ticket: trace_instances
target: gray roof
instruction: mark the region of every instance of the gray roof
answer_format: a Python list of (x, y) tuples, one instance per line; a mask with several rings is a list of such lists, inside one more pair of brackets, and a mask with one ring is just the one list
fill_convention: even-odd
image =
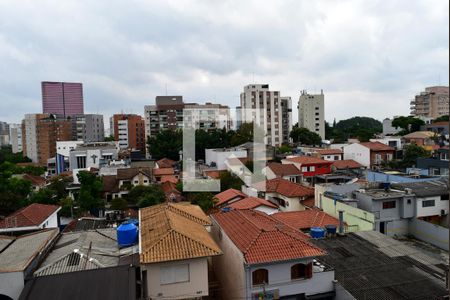
[(5, 248), (3, 250), (0, 254), (0, 272), (16, 272), (25, 270), (42, 251), (51, 244), (58, 234), (58, 229), (49, 229), (25, 235), (15, 238), (11, 244)]
[[(99, 267), (110, 267), (119, 265), (119, 258), (130, 254), (137, 250), (132, 247), (123, 249), (119, 249), (115, 228), (104, 228), (106, 229), (101, 229), (63, 233), (53, 249), (41, 265), (39, 270), (36, 271), (36, 275), (45, 269), (53, 271), (45, 271), (43, 275), (49, 273), (61, 273), (59, 266), (67, 255), (74, 253), (75, 250), (82, 254), (87, 254), (91, 241), (92, 243), (91, 250), (88, 258), (95, 262), (95, 265)], [(66, 269), (67, 273), (72, 270)], [(78, 269), (75, 267), (74, 271)]]
[(351, 233), (341, 237), (311, 240), (315, 244), (329, 253), (320, 259), (335, 269), (335, 277), (341, 285), (357, 299), (436, 299), (449, 294), (446, 290), (444, 281), (445, 277), (444, 270), (439, 266), (443, 263), (424, 254), (420, 255), (414, 250), (389, 237), (373, 231), (365, 232)]
[(6, 236), (0, 235), (0, 252), (2, 252), (2, 250), (8, 246), (14, 239), (14, 237), (8, 236)]
[(45, 276), (35, 277), (27, 282), (18, 300), (58, 300), (62, 299), (67, 300), (76, 300), (80, 299), (87, 300), (96, 300), (100, 299), (117, 300), (135, 300), (137, 287), (136, 284), (136, 268), (128, 265), (97, 269), (66, 273), (49, 276)]
[(439, 180), (425, 181), (421, 182), (403, 183), (396, 183), (391, 186), (394, 188), (403, 190), (406, 188), (412, 189), (410, 190), (419, 197), (435, 196), (449, 194), (449, 189), (447, 179), (441, 179)]

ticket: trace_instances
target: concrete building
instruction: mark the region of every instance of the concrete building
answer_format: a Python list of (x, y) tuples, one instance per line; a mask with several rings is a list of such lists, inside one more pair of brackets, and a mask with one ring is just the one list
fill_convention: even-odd
[(280, 91), (271, 91), (268, 84), (250, 84), (245, 86), (244, 87), (244, 91), (240, 94), (241, 114), (240, 120), (243, 122), (253, 122), (264, 130), (265, 134), (265, 145), (280, 146), (281, 144), (289, 142), (289, 134), (292, 128), (292, 106), (290, 97), (281, 97)]
[(138, 115), (132, 114), (117, 114), (113, 116), (114, 139), (119, 142), (120, 149), (140, 150), (144, 154), (146, 150), (145, 132), (144, 127), (144, 121), (142, 117)]
[(247, 158), (247, 153), (246, 149), (236, 147), (234, 148), (230, 148), (224, 149), (226, 148), (214, 149), (205, 149), (205, 161), (206, 165), (216, 168), (218, 170), (227, 170), (226, 160), (231, 157), (242, 158)]
[(228, 212), (216, 213), (212, 215), (213, 223), (211, 234), (216, 242), (223, 251), (223, 255), (213, 257), (213, 265), (215, 273), (221, 283), (223, 299), (331, 299), (335, 294), (333, 282), (334, 278), (334, 270), (318, 263), (326, 253), (308, 241), (305, 234), (262, 212), (251, 210), (232, 210)]
[(415, 100), (410, 101), (411, 107), (411, 115), (416, 116), (427, 117), (435, 119), (440, 116), (447, 115), (449, 114), (449, 86), (434, 86), (425, 88), (425, 91), (415, 96)]
[(12, 147), (12, 152), (15, 153), (22, 152), (22, 128), (21, 124), (10, 124), (9, 134), (10, 138), (10, 143)]
[(68, 141), (72, 139), (72, 123), (70, 119), (48, 114), (27, 114), (22, 122), (22, 141), (23, 155), (29, 157), (32, 161), (41, 165), (47, 165), (47, 160), (50, 158), (55, 157), (56, 151), (56, 141)]
[(76, 133), (76, 140), (80, 141), (89, 142), (103, 142), (105, 137), (104, 126), (103, 115), (97, 114), (86, 114), (82, 115), (76, 115), (73, 119), (75, 123), (74, 129)]
[(322, 139), (325, 139), (325, 121), (324, 117), (325, 113), (324, 102), (324, 98), (323, 89), (320, 94), (308, 94), (306, 90), (303, 90), (300, 96), (298, 106), (298, 123), (299, 127), (307, 128), (309, 130), (320, 135)]
[(219, 104), (214, 104), (208, 102), (204, 104), (186, 104), (184, 113), (183, 118), (183, 127), (188, 127), (201, 129), (207, 131), (213, 130), (220, 129), (230, 130), (232, 126), (232, 122), (230, 116), (230, 111), (229, 107)]
[(8, 123), (6, 122), (1, 122), (0, 120), (0, 146), (8, 145), (10, 142), (10, 127)]
[(48, 228), (58, 228), (58, 213), (61, 207), (56, 205), (50, 205), (34, 203), (18, 210), (0, 221), (0, 234), (11, 233), (19, 233), (17, 232), (25, 233)]
[(42, 96), (42, 105), (44, 114), (57, 114), (66, 117), (80, 114), (84, 114), (83, 93), (82, 83), (54, 82), (41, 82)]
[(397, 128), (392, 126), (392, 122), (395, 117), (393, 119), (387, 118), (383, 119), (382, 126), (383, 124), (383, 129), (382, 133), (384, 136), (389, 135), (394, 135), (401, 131), (401, 128)]
[(99, 142), (95, 143), (85, 143), (76, 145), (76, 148), (69, 151), (69, 158), (70, 170), (95, 168), (99, 170), (101, 166), (108, 164), (109, 161), (113, 161), (118, 159), (118, 155), (119, 149), (117, 143), (113, 142)]
[(344, 160), (353, 160), (368, 168), (375, 168), (381, 166), (381, 165), (390, 161), (394, 158), (395, 152), (394, 148), (377, 141), (378, 142), (374, 142), (356, 143), (350, 144), (343, 147), (344, 155)]

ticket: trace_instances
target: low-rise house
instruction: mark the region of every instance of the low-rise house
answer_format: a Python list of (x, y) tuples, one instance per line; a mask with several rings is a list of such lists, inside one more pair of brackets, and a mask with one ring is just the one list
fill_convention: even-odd
[(164, 192), (167, 201), (172, 202), (179, 202), (183, 200), (183, 197), (180, 191), (176, 188), (176, 184), (170, 181), (166, 181), (161, 184), (161, 187)]
[(424, 148), (428, 150), (432, 150), (434, 145), (435, 145), (435, 139), (437, 136), (437, 134), (433, 132), (429, 131), (416, 131), (403, 136), (405, 143), (413, 144), (424, 147)]
[(278, 212), (278, 206), (264, 199), (259, 198), (255, 197), (246, 197), (246, 198), (239, 200), (235, 201), (227, 206), (228, 207), (232, 209), (251, 209), (263, 212), (269, 215)]
[(4, 219), (0, 221), (0, 233), (28, 232), (35, 231), (47, 228), (58, 228), (58, 216), (57, 214), (61, 207), (56, 205), (51, 205), (34, 203), (22, 208), (8, 216)]
[(379, 167), (383, 164), (387, 163), (393, 159), (395, 154), (395, 149), (382, 143), (378, 142), (365, 142), (363, 143), (355, 143), (344, 146), (344, 159), (347, 160), (351, 159), (359, 163), (367, 168), (375, 168)]
[(444, 136), (448, 141), (449, 135), (449, 122), (447, 121), (442, 121), (440, 122), (436, 122), (429, 124), (425, 125), (424, 129), (426, 130), (424, 131), (429, 131), (433, 132), (439, 136)]
[(314, 264), (326, 253), (318, 247), (312, 245), (308, 240), (308, 236), (293, 228), (264, 213), (252, 210), (232, 210), (228, 212), (221, 212), (212, 215), (213, 223), (211, 233), (219, 246), (223, 249), (224, 255), (213, 258), (214, 271), (222, 286), (224, 299), (325, 299), (332, 298), (335, 294), (333, 285), (334, 271), (326, 267), (320, 268)]
[(360, 174), (365, 167), (361, 164), (352, 159), (348, 159), (344, 160), (340, 160), (334, 161), (331, 167), (333, 172), (340, 171), (353, 171), (359, 174)]
[(342, 160), (343, 158), (343, 154), (342, 150), (338, 149), (315, 149), (316, 156), (321, 159), (328, 161), (335, 161)]
[(282, 164), (292, 164), (296, 166), (300, 170), (302, 174), (304, 179), (310, 179), (318, 175), (325, 174), (331, 174), (331, 169), (332, 161), (328, 161), (314, 157), (310, 156), (294, 156), (296, 157), (291, 157), (282, 160)]
[(280, 178), (276, 178), (274, 179), (257, 183), (246, 189), (246, 193), (249, 195), (265, 199), (277, 205), (281, 211), (294, 211), (303, 210), (314, 206), (314, 189)]
[(293, 182), (300, 183), (301, 181), (302, 176), (302, 172), (293, 164), (283, 164), (275, 162), (270, 162), (264, 170), (265, 175), (267, 179), (282, 178)]
[(18, 174), (12, 176), (14, 177), (29, 181), (31, 182), (32, 188), (34, 192), (38, 192), (39, 190), (47, 185), (47, 183), (46, 179), (40, 176), (33, 175), (29, 174)]
[(292, 227), (304, 232), (309, 230), (314, 227), (319, 227), (324, 228), (328, 225), (333, 225), (337, 228), (339, 225), (339, 220), (318, 209), (310, 209), (302, 211), (280, 212), (271, 215), (276, 219)]
[(214, 196), (215, 207), (220, 208), (221, 208), (236, 201), (241, 200), (249, 196), (246, 195), (246, 194), (238, 190), (230, 188)]
[(159, 183), (163, 182), (163, 178), (166, 182), (169, 175), (170, 177), (171, 178), (177, 178), (177, 175), (175, 175), (175, 171), (174, 168), (170, 167), (171, 168), (157, 168), (153, 169), (153, 180)]
[(379, 142), (391, 147), (395, 149), (396, 150), (402, 150), (403, 148), (402, 137), (396, 136), (386, 136), (382, 138), (380, 138), (370, 139), (370, 142)]
[(203, 212), (199, 206), (183, 203), (167, 203), (141, 209), (139, 213), (140, 231), (140, 245), (139, 249), (142, 280), (144, 287), (144, 299), (188, 299), (204, 297), (209, 295), (208, 272), (208, 258), (222, 254), (221, 250), (210, 236), (206, 228), (211, 226), (211, 220)]
[(17, 300), (25, 284), (25, 280), (31, 275), (36, 267), (45, 256), (53, 242), (55, 241), (58, 235), (58, 229), (47, 229), (17, 237), (5, 236), (0, 236), (0, 298)]
[(424, 170), (425, 174), (432, 176), (449, 176), (449, 146), (443, 146), (436, 150), (434, 156), (430, 158), (425, 158), (421, 157), (417, 158), (416, 163), (416, 167), (419, 169)]
[(119, 182), (119, 186), (118, 186), (121, 191), (127, 191), (134, 187), (139, 185), (148, 186), (152, 183), (152, 170), (147, 168), (126, 168), (124, 169), (118, 169), (116, 178)]
[(230, 158), (247, 158), (247, 150), (243, 148), (239, 147), (235, 147), (233, 148), (229, 148), (209, 149), (205, 149), (205, 163), (209, 166), (214, 167), (218, 170), (227, 170), (227, 166), (225, 163), (226, 160)]
[(162, 158), (156, 162), (155, 167), (156, 169), (161, 168), (174, 168), (177, 163), (176, 161), (166, 158)]

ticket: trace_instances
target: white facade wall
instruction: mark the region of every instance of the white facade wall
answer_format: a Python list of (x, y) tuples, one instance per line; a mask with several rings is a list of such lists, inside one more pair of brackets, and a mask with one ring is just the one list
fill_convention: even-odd
[(83, 141), (57, 141), (56, 144), (56, 153), (61, 155), (65, 157), (69, 157), (70, 155), (70, 151), (75, 149), (77, 146), (78, 145), (83, 144)]
[(22, 151), (22, 129), (21, 124), (10, 124), (10, 143), (12, 147), (12, 151), (13, 153), (17, 153)]
[(323, 155), (322, 154), (321, 159), (329, 161), (335, 161), (342, 160), (342, 154), (333, 154), (329, 155)]
[(370, 168), (370, 149), (357, 143), (354, 143), (343, 147), (344, 156), (344, 160), (351, 159), (355, 161), (368, 168)]
[(24, 129), (26, 131), (21, 133), (26, 135), (25, 136), (26, 152), (27, 157), (31, 159), (35, 163), (39, 162), (39, 159), (37, 151), (37, 142), (36, 123), (37, 125), (36, 119), (36, 115), (34, 114), (26, 114), (24, 119), (23, 122), (25, 126)]
[(205, 149), (205, 162), (208, 166), (209, 165), (213, 162), (215, 162), (217, 166), (217, 170), (227, 170), (226, 160), (232, 156), (233, 155), (237, 158), (246, 158), (247, 156), (247, 151), (243, 149), (239, 149), (228, 151), (224, 151), (220, 149)]
[[(205, 296), (209, 295), (208, 274), (208, 268), (207, 257), (195, 259), (148, 264), (141, 264), (142, 271), (147, 271), (147, 284), (148, 294), (151, 299), (187, 299)], [(168, 284), (161, 284), (161, 268), (173, 266), (187, 265), (189, 266), (189, 279), (187, 282), (183, 282)]]
[(15, 300), (19, 299), (20, 294), (22, 291), (24, 287), (24, 279), (23, 272), (6, 272), (4, 273), (0, 273), (0, 296), (5, 295)]
[[(403, 149), (402, 138), (400, 137), (384, 137), (386, 138), (376, 139), (370, 139), (370, 142), (379, 142), (392, 147), (396, 147), (399, 150)], [(390, 146), (393, 145), (394, 145), (395, 143), (395, 146)]]
[(285, 206), (287, 207), (280, 206), (282, 205), (279, 206), (279, 210), (283, 212), (288, 211), (301, 211), (305, 210), (305, 206), (302, 205), (299, 198), (298, 197), (292, 198), (287, 197), (283, 195), (276, 193), (265, 193), (265, 199), (270, 201), (273, 197), (276, 197), (282, 199), (288, 203), (289, 204)]
[[(441, 210), (445, 210), (448, 214), (449, 208), (449, 200), (441, 200), (441, 196), (434, 196), (432, 197), (417, 197), (416, 200), (416, 217), (420, 217), (433, 216), (441, 215)], [(434, 200), (435, 206), (423, 207), (423, 201), (427, 201), (430, 200)]]
[(384, 119), (382, 124), (383, 126), (383, 135), (392, 135), (397, 133), (402, 129), (400, 128), (396, 128), (392, 126), (392, 123), (393, 119), (385, 118), (387, 119)]
[(128, 140), (128, 120), (119, 120), (118, 123), (118, 129), (119, 141), (119, 145), (120, 149), (127, 149), (129, 145)]
[(299, 110), (298, 115), (298, 121), (299, 127), (307, 128), (309, 130), (320, 135), (322, 139), (325, 139), (324, 99), (323, 91), (321, 94), (309, 94), (305, 91), (303, 91), (299, 98), (299, 102), (298, 107)]

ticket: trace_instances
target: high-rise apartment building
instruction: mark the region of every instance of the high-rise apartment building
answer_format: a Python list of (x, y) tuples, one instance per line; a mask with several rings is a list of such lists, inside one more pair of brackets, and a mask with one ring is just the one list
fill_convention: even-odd
[(72, 118), (73, 122), (73, 127), (75, 138), (75, 140), (79, 141), (83, 141), (87, 143), (94, 142), (103, 142), (105, 137), (104, 128), (104, 124), (103, 115), (97, 114), (84, 114), (82, 115), (77, 115)]
[(50, 114), (27, 114), (22, 122), (22, 142), (23, 154), (31, 159), (32, 161), (41, 165), (47, 165), (47, 159), (55, 157), (56, 152), (56, 141), (67, 141), (72, 139), (72, 121), (69, 119)]
[[(183, 128), (184, 125), (190, 126), (197, 122), (199, 129), (208, 130), (220, 129), (224, 128), (229, 131), (231, 123), (229, 107), (218, 104), (208, 103), (204, 104), (190, 103), (184, 103), (182, 96), (156, 96), (155, 105), (149, 105), (145, 106), (145, 130), (146, 136), (153, 136), (162, 130), (173, 130), (179, 128)], [(183, 114), (183, 109), (189, 110), (189, 115), (185, 121)], [(193, 109), (196, 113), (191, 113)]]
[(249, 122), (253, 121), (265, 131), (265, 143), (269, 145), (276, 146), (289, 142), (289, 133), (292, 127), (292, 106), (290, 97), (281, 97), (280, 92), (278, 91), (271, 91), (268, 84), (252, 84), (244, 86), (244, 91), (240, 94), (241, 122)]
[(415, 100), (410, 102), (411, 106), (411, 115), (421, 117), (426, 117), (434, 119), (440, 116), (447, 115), (449, 114), (449, 86), (435, 86), (425, 88), (425, 91), (415, 96)]
[(112, 117), (113, 121), (114, 135), (115, 140), (119, 142), (120, 149), (124, 149), (139, 150), (143, 153), (145, 153), (146, 149), (144, 122), (143, 118), (141, 116), (133, 114), (117, 114)]
[(42, 94), (43, 113), (61, 115), (65, 117), (72, 116), (80, 114), (84, 114), (83, 97), (83, 89), (81, 83), (55, 82), (41, 82)]
[(17, 153), (22, 151), (22, 128), (21, 124), (10, 124), (9, 128), (10, 138), (10, 143), (12, 147), (12, 151), (13, 153)]
[(322, 90), (320, 94), (308, 94), (306, 90), (303, 90), (299, 98), (298, 109), (298, 125), (302, 128), (306, 128), (311, 131), (320, 135), (322, 139), (325, 139), (325, 130), (324, 107), (324, 95)]
[(4, 146), (9, 144), (10, 142), (9, 124), (6, 122), (4, 122), (0, 121), (0, 146)]

